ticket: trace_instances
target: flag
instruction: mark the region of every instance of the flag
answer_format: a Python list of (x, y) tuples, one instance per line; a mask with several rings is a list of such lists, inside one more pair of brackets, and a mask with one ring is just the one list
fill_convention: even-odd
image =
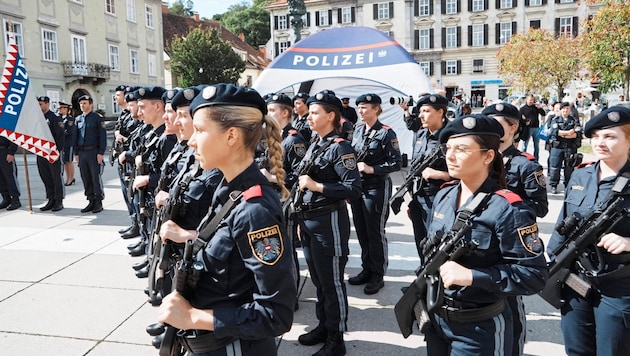
[(0, 82), (0, 134), (25, 149), (48, 160), (52, 163), (59, 159), (59, 152), (50, 129), (34, 95), (30, 90), (30, 80), (14, 39), (10, 34), (7, 56)]

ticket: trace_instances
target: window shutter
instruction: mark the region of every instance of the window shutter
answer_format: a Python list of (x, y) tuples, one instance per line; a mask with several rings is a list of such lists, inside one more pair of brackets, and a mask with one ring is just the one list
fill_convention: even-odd
[(456, 45), (457, 47), (461, 47), (461, 26), (457, 26), (456, 33), (457, 38), (456, 39)]
[(279, 43), (277, 42), (274, 43), (275, 49), (275, 57), (276, 57), (280, 54), (279, 51)]
[(473, 46), (473, 27), (474, 26), (470, 25), (468, 27), (468, 47)]
[(444, 75), (446, 74), (446, 61), (441, 61), (441, 74)]
[(434, 11), (434, 2), (432, 1), (430, 1), (429, 11), (429, 15), (433, 15)]
[(457, 74), (461, 74), (461, 60), (457, 60)]
[(501, 0), (495, 0), (495, 7), (496, 9), (500, 9), (501, 7), (500, 8), (501, 3), (500, 5)]
[(558, 36), (560, 35), (560, 18), (555, 18), (555, 35)]
[(414, 49), (417, 50), (419, 49), (419, 41), (420, 43), (419, 35), (420, 31), (418, 30), (414, 30)]
[(373, 4), (373, 18), (374, 20), (378, 19), (378, 4), (374, 3), (376, 4)]
[(329, 21), (328, 25), (332, 25), (333, 21), (333, 14), (332, 10), (328, 10), (328, 17)]
[(434, 75), (434, 62), (430, 62), (429, 65), (429, 75), (432, 76)]
[(488, 6), (490, 5), (488, 5), (490, 0), (484, 0), (484, 10), (488, 10)]
[(441, 14), (446, 14), (446, 0), (441, 0)]
[(320, 20), (319, 11), (316, 11), (315, 14), (316, 26), (320, 26)]
[(419, 0), (414, 0), (413, 7), (414, 5), (414, 16), (419, 16)]
[(277, 30), (278, 28), (278, 16), (274, 16), (274, 29)]
[(340, 7), (337, 11), (337, 23), (341, 24), (342, 22), (342, 10)]
[(557, 4), (560, 4), (561, 0), (555, 0), (556, 5)]
[(441, 30), (442, 34), (442, 48), (446, 48), (446, 28), (442, 28)]
[(547, 4), (547, 0), (542, 0), (542, 4), (543, 6)]
[(393, 2), (389, 2), (389, 17), (390, 19), (394, 18), (394, 4)]
[(355, 7), (351, 7), (351, 22), (354, 23), (356, 22), (355, 15)]
[(516, 8), (518, 5), (518, 0), (512, 0), (512, 8)]
[(471, 12), (473, 8), (473, 0), (468, 0), (468, 11)]
[(484, 38), (484, 45), (488, 45), (489, 33), (489, 26), (488, 24), (484, 24), (484, 30), (483, 28), (484, 34), (483, 33)]
[(457, 13), (460, 13), (461, 11), (461, 0), (457, 0)]
[(307, 12), (306, 15), (306, 26), (309, 27), (310, 27), (311, 23), (310, 22), (310, 12)]
[(434, 30), (432, 27), (429, 31), (429, 48), (433, 49), (434, 47)]
[(512, 34), (510, 35), (514, 36), (517, 32), (517, 22), (512, 22)]
[(530, 6), (530, 0), (525, 0), (525, 6), (528, 7)]
[(500, 44), (500, 23), (496, 23), (495, 26), (495, 40), (496, 44)]
[(578, 36), (579, 26), (579, 21), (578, 17), (573, 17), (572, 20), (572, 33), (573, 37), (577, 37)]

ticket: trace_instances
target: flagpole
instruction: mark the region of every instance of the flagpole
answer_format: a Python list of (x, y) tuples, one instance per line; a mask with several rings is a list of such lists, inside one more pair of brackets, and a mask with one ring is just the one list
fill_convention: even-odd
[(33, 214), (32, 203), (29, 174), (28, 170), (27, 157), (26, 150), (22, 148), (25, 173), (25, 177), (27, 190), (28, 203), (29, 211), (32, 215)]

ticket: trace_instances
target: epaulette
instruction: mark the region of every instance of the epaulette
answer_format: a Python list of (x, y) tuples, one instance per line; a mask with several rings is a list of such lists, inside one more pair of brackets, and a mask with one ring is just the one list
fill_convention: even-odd
[(534, 155), (531, 154), (526, 152), (521, 152), (520, 155), (525, 157), (529, 160), (531, 161), (535, 161), (536, 160)]
[(592, 162), (584, 162), (580, 164), (576, 167), (578, 169), (586, 167), (591, 165), (595, 163), (596, 162), (590, 161)]
[(345, 141), (345, 139), (341, 137), (337, 137), (339, 138), (335, 138), (334, 141), (336, 143), (340, 143), (344, 141)]
[(293, 136), (298, 134), (298, 131), (294, 129), (291, 129), (287, 132), (291, 135), (293, 135)]
[(455, 179), (448, 181), (443, 183), (440, 187), (440, 189), (459, 183), (459, 180)]
[(262, 197), (263, 195), (262, 189), (261, 185), (254, 185), (242, 193), (243, 197), (246, 201), (252, 198), (258, 197)]
[(390, 126), (386, 125), (382, 125), (383, 128), (387, 130), (390, 130), (392, 128)]
[(517, 194), (507, 189), (502, 189), (497, 191), (494, 193), (504, 198), (509, 202), (507, 203), (513, 204), (517, 202), (521, 202), (523, 201), (521, 197)]

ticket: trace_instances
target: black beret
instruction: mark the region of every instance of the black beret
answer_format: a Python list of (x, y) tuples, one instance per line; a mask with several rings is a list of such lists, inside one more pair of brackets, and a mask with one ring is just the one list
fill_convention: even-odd
[(197, 85), (199, 86), (194, 86), (182, 89), (174, 96), (171, 102), (171, 107), (172, 105), (173, 110), (177, 110), (178, 107), (185, 107), (190, 106), (195, 97), (208, 85)]
[(171, 89), (167, 90), (163, 93), (161, 98), (162, 100), (165, 104), (168, 103), (172, 102), (173, 99), (180, 89), (176, 88), (175, 89)]
[(67, 107), (71, 107), (71, 104), (68, 103), (62, 100), (58, 102), (58, 106), (60, 107), (64, 106)]
[(497, 103), (488, 106), (483, 109), (481, 113), (488, 116), (500, 116), (507, 117), (519, 120), (521, 116), (520, 112), (514, 105), (507, 103)]
[(166, 90), (165, 88), (158, 86), (152, 86), (150, 87), (142, 87), (137, 90), (137, 95), (136, 93), (137, 100), (162, 100), (162, 96)]
[(191, 116), (199, 108), (210, 106), (241, 106), (257, 108), (263, 115), (267, 115), (267, 104), (256, 90), (248, 87), (237, 86), (230, 84), (216, 84), (205, 87), (200, 94), (195, 97), (190, 106)]
[(348, 97), (344, 97), (340, 99), (343, 101), (348, 101), (351, 99)]
[(361, 103), (367, 103), (371, 104), (380, 105), (382, 102), (381, 98), (377, 95), (372, 93), (367, 93), (369, 94), (364, 94), (359, 96), (355, 101), (355, 105), (359, 105)]
[(568, 102), (564, 101), (566, 102), (562, 102), (560, 106), (560, 110), (561, 109), (565, 107), (571, 106), (571, 104), (572, 103)]
[(128, 86), (124, 89), (125, 93), (130, 93), (135, 91), (139, 89), (140, 88), (142, 87), (139, 86)]
[(592, 134), (595, 130), (609, 128), (630, 123), (630, 108), (622, 106), (612, 106), (587, 121), (584, 127), (584, 133), (586, 137), (590, 138)]
[(266, 99), (265, 99), (268, 105), (269, 104), (276, 103), (285, 105), (291, 107), (293, 107), (293, 102), (291, 98), (285, 94), (279, 93), (280, 94), (272, 93), (271, 93), (266, 95)]
[(38, 96), (37, 99), (39, 102), (43, 102), (48, 103), (50, 102), (50, 98), (47, 96)]
[(77, 102), (80, 102), (86, 100), (90, 102), (88, 103), (92, 103), (93, 101), (92, 97), (89, 95), (84, 95), (80, 96), (77, 100)]
[(301, 92), (297, 94), (292, 98), (292, 101), (294, 101), (298, 99), (303, 99), (304, 103), (305, 102), (309, 99), (309, 94), (307, 93)]
[(419, 108), (422, 106), (426, 105), (433, 106), (448, 106), (449, 102), (447, 98), (441, 95), (437, 94), (429, 94), (427, 95), (421, 96), (417, 102), (416, 106)]
[(127, 87), (126, 85), (118, 85), (115, 89), (116, 92), (121, 91), (123, 91), (124, 92)]
[(314, 103), (319, 104), (326, 105), (335, 109), (340, 112), (343, 110), (343, 107), (340, 100), (333, 94), (332, 94), (327, 89), (323, 91), (318, 93), (308, 99), (306, 103), (309, 106)]
[(138, 93), (137, 90), (133, 90), (133, 91), (126, 92), (125, 96), (125, 100), (126, 102), (130, 102), (137, 101), (138, 100), (137, 93)]
[(471, 135), (493, 135), (501, 138), (504, 134), (504, 130), (500, 123), (494, 119), (482, 114), (470, 114), (456, 119), (449, 123), (446, 127), (442, 129), (439, 138), (441, 143), (447, 142), (449, 138)]

